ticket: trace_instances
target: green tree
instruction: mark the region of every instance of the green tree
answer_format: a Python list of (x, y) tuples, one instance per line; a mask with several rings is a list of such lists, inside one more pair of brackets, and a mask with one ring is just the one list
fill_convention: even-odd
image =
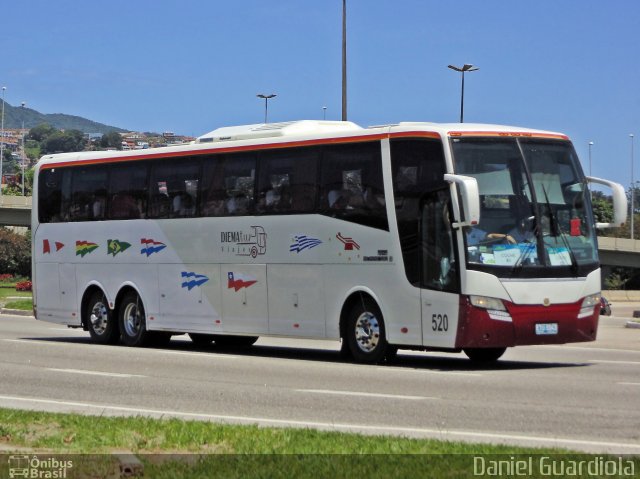
[(114, 148), (120, 150), (122, 149), (122, 137), (118, 132), (113, 131), (103, 135), (100, 141), (100, 146), (103, 148)]
[(53, 127), (47, 123), (43, 123), (31, 129), (27, 137), (28, 140), (33, 140), (37, 142), (41, 142), (45, 140), (55, 132), (58, 131)]
[(608, 223), (613, 221), (613, 204), (611, 196), (608, 196), (599, 191), (592, 191), (592, 202), (595, 220), (597, 222)]
[(78, 130), (69, 130), (67, 131), (56, 131), (53, 133), (41, 143), (41, 151), (43, 154), (82, 151), (85, 145), (85, 141), (84, 134)]

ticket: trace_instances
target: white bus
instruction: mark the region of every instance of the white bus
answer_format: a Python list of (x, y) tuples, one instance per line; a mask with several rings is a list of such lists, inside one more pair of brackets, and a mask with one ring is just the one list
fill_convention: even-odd
[[(594, 341), (599, 317), (600, 277), (595, 226), (619, 225), (626, 220), (626, 199), (622, 186), (584, 175), (569, 138), (557, 133), (495, 125), (410, 123), (364, 128), (349, 122), (299, 121), (220, 128), (187, 145), (130, 152), (85, 152), (44, 156), (36, 166), (32, 223), (34, 312), (38, 319), (87, 329), (95, 342), (138, 346), (187, 332), (195, 343), (239, 347), (252, 345), (259, 336), (291, 337), (342, 340), (342, 351), (360, 362), (381, 362), (401, 348), (466, 353), (472, 360), (497, 360), (509, 346)], [(587, 183), (607, 184), (614, 194), (615, 222), (595, 225)]]

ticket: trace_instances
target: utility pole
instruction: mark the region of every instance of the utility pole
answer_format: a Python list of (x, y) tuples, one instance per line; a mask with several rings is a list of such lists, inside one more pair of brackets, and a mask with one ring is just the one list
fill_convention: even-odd
[(346, 0), (343, 0), (342, 28), (342, 121), (347, 121), (347, 50), (346, 37), (347, 33), (346, 28)]

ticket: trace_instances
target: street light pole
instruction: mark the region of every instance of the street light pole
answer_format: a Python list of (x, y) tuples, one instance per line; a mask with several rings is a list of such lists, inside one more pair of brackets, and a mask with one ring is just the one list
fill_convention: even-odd
[(479, 70), (479, 68), (474, 66), (470, 64), (464, 64), (461, 68), (453, 65), (448, 65), (448, 68), (461, 73), (461, 98), (460, 119), (460, 123), (463, 123), (464, 113), (464, 76), (465, 72), (470, 72)]
[(0, 198), (2, 195), (2, 190), (3, 168), (4, 146), (5, 139), (4, 126), (5, 97), (6, 88), (4, 85), (2, 88), (2, 110), (1, 114), (0, 137), (1, 135), (0, 144)]
[(264, 122), (266, 125), (268, 118), (268, 100), (277, 96), (276, 94), (257, 94), (256, 96), (265, 100), (265, 113)]
[(634, 181), (634, 134), (629, 134), (631, 145), (631, 199), (630, 203), (631, 207), (630, 214), (631, 212), (630, 233), (630, 238), (634, 240), (634, 208), (635, 210), (634, 202), (635, 198)]
[(589, 141), (588, 145), (589, 147), (589, 176), (592, 176), (592, 147), (594, 144), (594, 142), (593, 141)]
[(346, 0), (343, 0), (342, 27), (342, 121), (347, 121), (347, 44), (346, 35), (347, 37), (346, 16)]
[(25, 149), (25, 145), (24, 118), (24, 114), (26, 103), (24, 100), (21, 104), (22, 120), (22, 150), (21, 167), (22, 173), (21, 177), (22, 187), (22, 196), (25, 196), (24, 187), (25, 163), (26, 158)]

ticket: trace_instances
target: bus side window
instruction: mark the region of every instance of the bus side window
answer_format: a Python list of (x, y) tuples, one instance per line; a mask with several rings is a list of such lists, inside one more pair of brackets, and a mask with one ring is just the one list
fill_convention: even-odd
[(63, 204), (62, 197), (63, 176), (69, 170), (59, 169), (50, 169), (41, 171), (39, 181), (39, 193), (38, 191), (39, 201), (38, 207), (39, 215), (39, 221), (42, 223), (53, 223), (62, 221), (61, 213)]
[(108, 217), (111, 219), (138, 219), (146, 217), (148, 190), (147, 185), (148, 167), (148, 162), (141, 162), (137, 163), (124, 165), (114, 165), (111, 170), (109, 191), (110, 195), (109, 202), (109, 210)]
[(306, 147), (263, 152), (260, 157), (260, 177), (258, 183), (258, 189), (261, 193), (257, 203), (257, 212), (262, 213), (272, 214), (293, 213), (310, 213), (314, 211), (317, 188), (317, 166), (320, 153), (320, 149), (316, 147)]
[(204, 160), (204, 164), (202, 180), (202, 199), (201, 211), (203, 216), (239, 216), (251, 213), (255, 210), (254, 199), (256, 159), (254, 154), (239, 153), (227, 155), (215, 155)]
[(321, 170), (321, 181), (322, 195), (320, 213), (371, 227), (388, 230), (384, 190), (382, 176), (381, 154), (379, 142), (331, 146), (325, 147)]
[(106, 166), (91, 166), (73, 170), (71, 178), (71, 201), (68, 211), (70, 221), (83, 221), (100, 220), (104, 219), (104, 205), (106, 201), (106, 193), (108, 185), (108, 171)]
[(197, 203), (200, 168), (198, 161), (187, 158), (172, 158), (155, 163), (152, 168), (151, 206), (150, 211), (150, 217), (157, 218), (182, 218), (195, 216)]

